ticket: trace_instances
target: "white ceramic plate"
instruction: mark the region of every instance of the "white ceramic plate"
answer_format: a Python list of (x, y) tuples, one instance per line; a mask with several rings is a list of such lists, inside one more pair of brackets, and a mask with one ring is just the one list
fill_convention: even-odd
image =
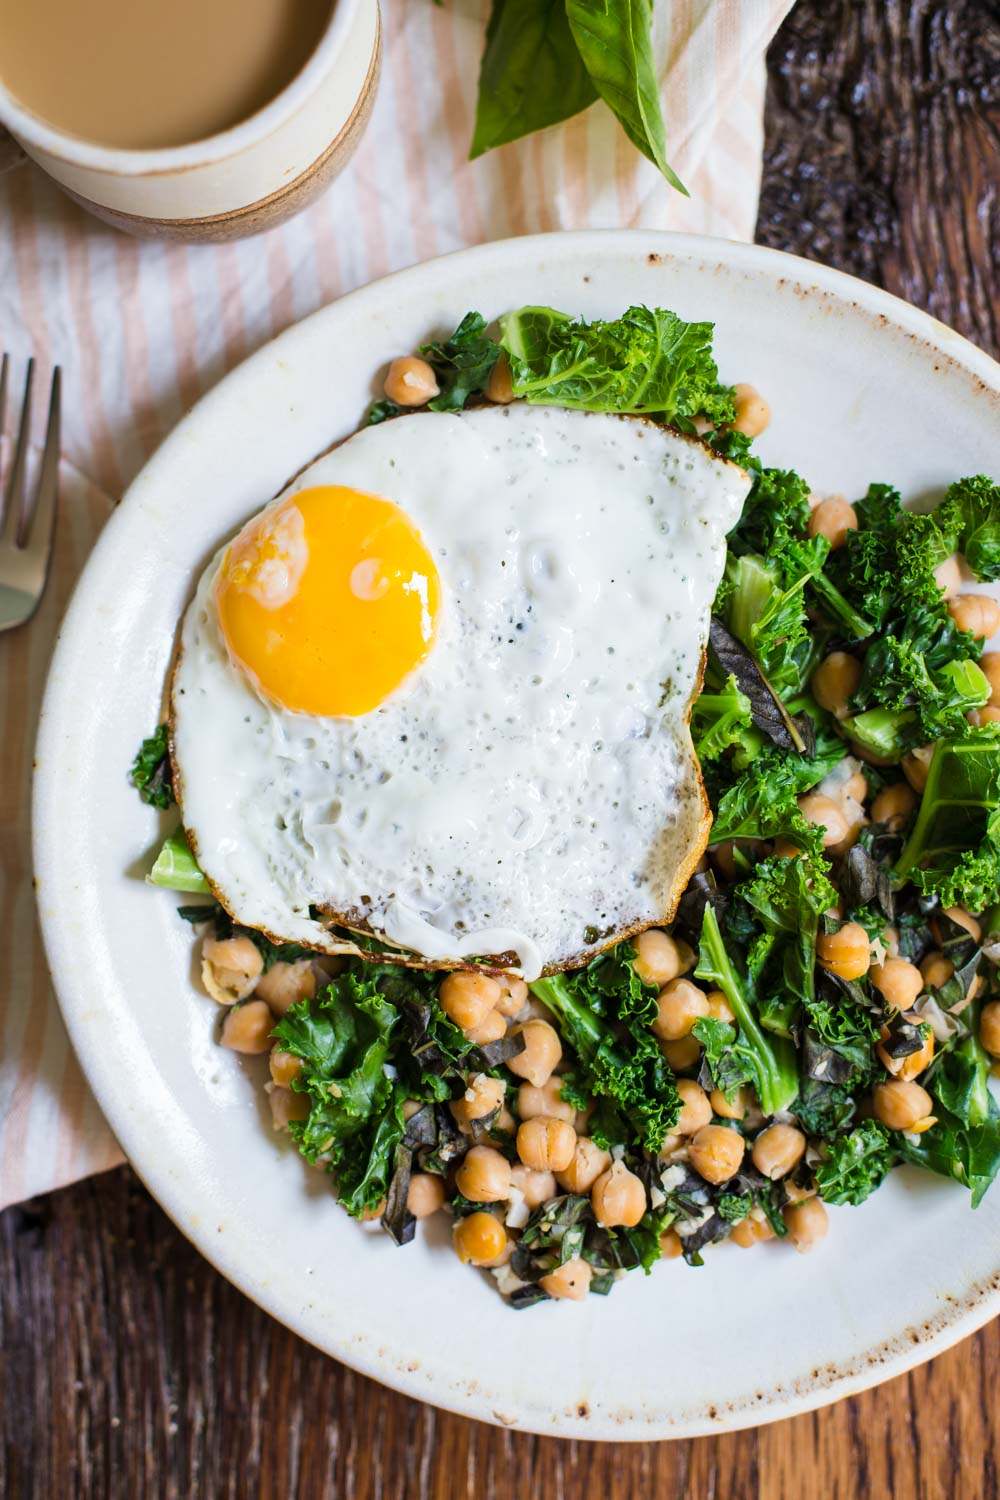
[(593, 316), (617, 315), (630, 301), (669, 306), (688, 318), (713, 319), (723, 378), (752, 380), (770, 399), (775, 419), (759, 448), (765, 460), (799, 468), (817, 488), (860, 494), (870, 480), (893, 480), (908, 497), (926, 500), (959, 474), (997, 469), (1000, 450), (1000, 368), (940, 324), (882, 293), (830, 270), (755, 247), (642, 232), (543, 236), (474, 249), (403, 272), (330, 305), (259, 352), (203, 399), (148, 464), (107, 526), (70, 607), (54, 658), (40, 732), (34, 813), (38, 895), (49, 960), (67, 1024), (92, 1088), (128, 1156), (162, 1206), (218, 1269), (273, 1315), (334, 1356), (404, 1392), (481, 1419), (569, 1437), (644, 1439), (689, 1436), (792, 1415), (897, 1374), (969, 1333), (1000, 1309), (1000, 1188), (973, 1214), (958, 1186), (899, 1173), (863, 1208), (834, 1210), (828, 1241), (807, 1259), (771, 1245), (749, 1255), (720, 1246), (697, 1272), (676, 1261), (628, 1278), (607, 1298), (510, 1312), (484, 1277), (459, 1267), (441, 1231), (400, 1251), (347, 1219), (324, 1184), (268, 1126), (258, 1064), (243, 1064), (214, 1043), (217, 1010), (193, 983), (191, 932), (174, 915), (174, 900), (141, 882), (158, 829), (126, 779), (137, 743), (159, 721), (163, 680), (177, 622), (199, 571), (220, 540), (282, 487), (292, 473), (360, 422), (384, 364), (476, 308), (490, 317), (529, 301)]

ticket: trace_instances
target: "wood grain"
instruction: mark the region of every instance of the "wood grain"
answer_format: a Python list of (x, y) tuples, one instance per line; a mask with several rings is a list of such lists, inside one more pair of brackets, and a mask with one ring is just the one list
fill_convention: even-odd
[[(905, 1378), (815, 1414), (743, 1434), (648, 1445), (585, 1445), (497, 1431), (398, 1397), (317, 1353), (266, 1317), (212, 1271), (164, 1217), (127, 1168), (0, 1215), (0, 1495), (7, 1500), (377, 1500), (541, 1500), (813, 1500), (911, 1500), (995, 1500), (1000, 1493), (1000, 1323)], [(997, 263), (1000, 257), (1000, 19), (994, 0), (800, 0), (771, 49), (765, 173), (758, 236), (761, 242), (838, 265), (928, 308), (995, 354), (999, 348)]]

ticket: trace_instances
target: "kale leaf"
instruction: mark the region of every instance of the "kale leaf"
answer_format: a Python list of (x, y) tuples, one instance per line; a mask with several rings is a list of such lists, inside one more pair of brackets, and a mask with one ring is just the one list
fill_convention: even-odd
[(592, 1121), (591, 1133), (610, 1143), (617, 1133), (616, 1116), (626, 1122), (637, 1143), (655, 1153), (678, 1120), (680, 1102), (670, 1069), (648, 1027), (656, 1012), (656, 990), (641, 983), (630, 961), (631, 945), (620, 945), (608, 953), (599, 955), (588, 966), (534, 981), (529, 988), (551, 1010), (565, 1041), (577, 1056), (574, 1084), (578, 1090), (582, 1078), (597, 1102), (606, 1106), (603, 1118), (609, 1128), (597, 1132)]
[(510, 361), (514, 395), (530, 402), (579, 409), (645, 414), (693, 432), (693, 418), (703, 415), (717, 425), (734, 416), (731, 390), (720, 385), (712, 348), (713, 324), (684, 322), (675, 312), (633, 305), (618, 320), (586, 322), (548, 307), (525, 307), (501, 319), (502, 343)]
[(707, 906), (704, 914), (696, 976), (722, 991), (735, 1016), (738, 1030), (733, 1045), (740, 1064), (745, 1066), (753, 1080), (762, 1109), (767, 1115), (788, 1109), (798, 1094), (798, 1073), (795, 1049), (786, 1038), (769, 1037), (761, 1027), (755, 1008), (752, 977), (740, 970), (738, 959), (726, 949), (714, 907)]
[(899, 1156), (887, 1129), (877, 1121), (869, 1119), (862, 1122), (856, 1129), (829, 1142), (826, 1159), (816, 1166), (815, 1175), (817, 1190), (825, 1203), (859, 1205), (878, 1188)]
[(959, 551), (976, 577), (982, 581), (1000, 579), (1000, 485), (983, 475), (957, 480), (949, 487), (939, 508), (933, 515), (939, 529), (950, 544), (949, 551)]
[(740, 690), (735, 677), (730, 674), (719, 691), (703, 691), (694, 704), (691, 716), (691, 728), (696, 752), (701, 762), (716, 760), (727, 750), (736, 745), (745, 744), (752, 724), (750, 699)]
[(451, 411), (464, 408), (471, 396), (479, 394), (485, 389), (500, 353), (500, 345), (485, 334), (486, 322), (478, 312), (470, 311), (463, 318), (453, 333), (446, 340), (424, 344), (420, 348), (420, 353), (433, 367), (441, 392), (429, 402), (430, 410)]
[(166, 810), (175, 804), (171, 765), (169, 754), (167, 724), (161, 724), (152, 735), (143, 740), (130, 772), (130, 780), (144, 802), (161, 810)]
[(910, 881), (926, 894), (937, 894), (943, 906), (960, 905), (976, 912), (994, 904), (1000, 893), (1000, 725), (990, 724), (969, 730), (960, 738), (943, 738), (936, 743), (920, 808), (893, 873), (898, 884)]
[(393, 1036), (399, 1022), (399, 1011), (379, 991), (378, 980), (353, 968), (333, 980), (315, 999), (294, 1005), (272, 1032), (284, 1050), (301, 1059), (303, 1066), (292, 1088), (309, 1096), (310, 1112), (304, 1121), (292, 1121), (290, 1128), (300, 1150), (311, 1163), (321, 1160), (336, 1177), (339, 1201), (357, 1218), (378, 1205), (386, 1196), (404, 1126), (401, 1110), (407, 1096), (403, 1086), (394, 1083), (387, 1070)]

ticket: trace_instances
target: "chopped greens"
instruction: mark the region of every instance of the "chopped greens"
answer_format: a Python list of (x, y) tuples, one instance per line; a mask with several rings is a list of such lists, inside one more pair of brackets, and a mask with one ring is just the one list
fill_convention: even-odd
[(136, 755), (130, 774), (130, 780), (144, 802), (161, 810), (167, 810), (175, 804), (168, 744), (168, 732), (166, 724), (161, 724), (152, 735), (144, 739)]
[(484, 391), (500, 353), (499, 346), (485, 334), (486, 322), (477, 312), (468, 312), (450, 337), (443, 341), (421, 345), (420, 353), (433, 367), (441, 392), (429, 402), (430, 409), (438, 411), (460, 410), (471, 397)]
[(626, 944), (593, 960), (586, 968), (538, 980), (529, 987), (557, 1018), (564, 1036), (575, 1052), (577, 1063), (573, 1087), (585, 1089), (598, 1106), (599, 1127), (592, 1133), (608, 1144), (615, 1144), (627, 1136), (620, 1122), (625, 1121), (644, 1148), (655, 1153), (678, 1119), (680, 1102), (670, 1069), (648, 1026), (655, 1015), (655, 991), (643, 985), (631, 964), (632, 949)]
[[(732, 423), (736, 405), (712, 357), (712, 325), (643, 306), (591, 322), (548, 307), (524, 307), (501, 317), (496, 337), (478, 312), (468, 312), (451, 335), (420, 347), (440, 386), (431, 408), (452, 413), (483, 399), (499, 359), (508, 364), (515, 399), (582, 410), (642, 415), (705, 438), (716, 454), (744, 465), (753, 479), (713, 607), (703, 688), (691, 711), (691, 731), (713, 815), (712, 846), (681, 897), (670, 933), (618, 942), (581, 968), (533, 980), (529, 1008), (517, 1012), (517, 981), (482, 979), (492, 1025), (462, 1030), (439, 972), (401, 966), (387, 945), (366, 938), (367, 957), (318, 962), (311, 950), (236, 924), (216, 901), (179, 907), (180, 918), (220, 939), (250, 939), (261, 956), (241, 997), (304, 973), (303, 989), (273, 1026), (274, 1045), (297, 1064), (271, 1098), (303, 1157), (329, 1172), (339, 1201), (355, 1218), (378, 1218), (398, 1246), (413, 1240), (420, 1203), (446, 1202), (462, 1234), (477, 1213), (505, 1253), (481, 1257), (515, 1309), (560, 1295), (559, 1275), (570, 1268), (573, 1290), (606, 1295), (621, 1275), (672, 1255), (700, 1267), (704, 1248), (722, 1240), (801, 1239), (803, 1216), (864, 1202), (901, 1163), (963, 1184), (976, 1207), (1000, 1169), (1000, 1108), (990, 1083), (1000, 1048), (1000, 724), (979, 720), (994, 691), (981, 639), (957, 622), (990, 620), (990, 609), (950, 607), (938, 573), (957, 552), (980, 581), (1000, 581), (1000, 487), (982, 475), (955, 481), (935, 511), (914, 514), (889, 484), (871, 484), (833, 540), (813, 521), (815, 496), (799, 474), (762, 465)], [(667, 173), (659, 115), (652, 105), (647, 5), (496, 3), (490, 20), (474, 149), (511, 139), (530, 84), (533, 129), (604, 96), (636, 143)], [(487, 1151), (499, 1182), (520, 1165), (518, 1127), (539, 1110), (574, 1116), (578, 1151), (594, 1154), (593, 1188), (578, 1193), (561, 1167), (554, 1196), (531, 1205), (514, 1171), (507, 1200), (472, 1201), (453, 1179), (469, 1150)], [(129, 777), (146, 804), (167, 811), (174, 803), (166, 725), (142, 743)], [(181, 826), (164, 841), (148, 880), (170, 889), (212, 895)], [(559, 1036), (559, 1071), (535, 1084), (520, 1023), (541, 1010)], [(796, 1146), (772, 1181), (758, 1170), (757, 1133), (777, 1123)], [(731, 1177), (719, 1183), (699, 1154), (694, 1114), (727, 1154), (738, 1137)], [(636, 1210), (608, 1223), (598, 1197), (601, 1182), (626, 1182)], [(375, 403), (371, 424), (404, 415), (392, 401)]]
[(210, 894), (211, 888), (192, 852), (182, 828), (178, 829), (166, 838), (147, 877), (150, 884), (183, 892)]

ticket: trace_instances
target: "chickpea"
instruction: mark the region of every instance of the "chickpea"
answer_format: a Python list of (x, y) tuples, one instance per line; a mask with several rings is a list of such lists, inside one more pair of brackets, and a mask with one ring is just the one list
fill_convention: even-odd
[(796, 859), (801, 857), (802, 851), (799, 846), (787, 839), (781, 838), (774, 841), (772, 851), (773, 857), (784, 859)]
[[(921, 1048), (916, 1052), (900, 1058), (893, 1058), (882, 1043), (877, 1048), (877, 1054), (888, 1072), (897, 1078), (907, 1082), (915, 1078), (927, 1068), (933, 1060), (935, 1049), (935, 1041), (931, 1028), (925, 1024), (923, 1030), (923, 1040)], [(915, 1013), (910, 1012), (904, 1018), (915, 1026), (921, 1026), (921, 1018)], [(888, 1027), (884, 1027), (881, 1034), (884, 1041), (889, 1035)]]
[(750, 1248), (759, 1243), (775, 1238), (774, 1232), (766, 1218), (757, 1218), (751, 1214), (736, 1223), (730, 1233), (729, 1239), (740, 1248)]
[(934, 745), (927, 745), (911, 751), (904, 755), (901, 762), (901, 766), (906, 779), (915, 792), (922, 794), (926, 786), (930, 765), (934, 750)]
[(223, 1020), (221, 1042), (223, 1046), (243, 1054), (252, 1055), (268, 1052), (271, 1046), (271, 1033), (275, 1022), (268, 1007), (263, 1001), (249, 1000), (231, 1008)]
[(820, 963), (825, 969), (841, 978), (850, 980), (862, 978), (868, 971), (870, 964), (870, 943), (867, 933), (858, 923), (848, 923), (832, 934), (820, 933), (817, 939), (817, 955)]
[(414, 1173), (410, 1179), (407, 1196), (407, 1209), (417, 1220), (427, 1217), (441, 1209), (445, 1199), (445, 1188), (443, 1179), (437, 1175), (426, 1173)]
[(568, 1168), (574, 1156), (577, 1138), (572, 1125), (566, 1121), (541, 1116), (522, 1122), (517, 1132), (517, 1152), (524, 1165), (539, 1171), (561, 1172)]
[(611, 1158), (609, 1152), (599, 1147), (589, 1137), (583, 1136), (577, 1139), (574, 1156), (568, 1168), (556, 1174), (557, 1183), (568, 1192), (576, 1194), (589, 1193), (599, 1177), (611, 1167)]
[(847, 819), (840, 805), (831, 798), (817, 792), (811, 792), (797, 799), (799, 808), (807, 823), (824, 828), (823, 847), (829, 847), (838, 843), (847, 836), (848, 828)]
[(873, 1108), (876, 1118), (889, 1129), (909, 1131), (919, 1122), (931, 1115), (932, 1107), (931, 1097), (925, 1089), (915, 1082), (894, 1079), (877, 1085), (873, 1091)]
[(979, 664), (990, 685), (990, 692), (989, 705), (995, 707), (1000, 706), (1000, 651), (985, 651), (980, 659)]
[(853, 773), (843, 784), (841, 791), (842, 800), (851, 800), (862, 804), (866, 799), (868, 794), (867, 782), (863, 772), (859, 770)]
[(455, 1180), (458, 1191), (470, 1201), (491, 1203), (506, 1201), (510, 1195), (511, 1173), (510, 1164), (500, 1152), (491, 1146), (477, 1145), (469, 1150), (457, 1170)]
[(847, 652), (835, 651), (828, 654), (813, 674), (811, 681), (813, 695), (819, 705), (839, 718), (846, 717), (849, 711), (848, 700), (855, 692), (861, 679), (862, 669), (860, 662)]
[(579, 1301), (585, 1300), (588, 1294), (593, 1273), (591, 1265), (580, 1257), (573, 1257), (540, 1279), (539, 1284), (552, 1298)]
[(863, 828), (868, 825), (869, 820), (860, 805), (852, 800), (845, 800), (843, 810), (848, 827), (844, 838), (833, 845), (828, 846), (831, 854), (838, 857), (845, 855), (856, 843)]
[(845, 546), (848, 532), (858, 529), (858, 520), (854, 507), (842, 497), (833, 496), (823, 500), (811, 510), (808, 525), (808, 533), (811, 538), (821, 535), (827, 538), (833, 551)]
[(660, 1048), (673, 1072), (681, 1073), (698, 1065), (702, 1052), (702, 1044), (691, 1034), (676, 1041), (660, 1042)]
[(887, 767), (897, 764), (894, 759), (880, 756), (870, 749), (855, 741), (848, 741), (851, 754), (866, 764), (878, 767)]
[(516, 1015), (523, 1009), (529, 998), (528, 986), (524, 980), (514, 976), (506, 976), (499, 981), (501, 993), (496, 1005), (496, 1010), (502, 1015), (509, 1019)]
[(1000, 604), (988, 595), (970, 593), (957, 595), (949, 600), (948, 612), (958, 629), (966, 631), (979, 638), (990, 639), (1000, 628)]
[(274, 1083), (280, 1087), (289, 1088), (294, 1080), (301, 1073), (303, 1064), (300, 1058), (275, 1046), (270, 1053), (269, 1065), (271, 1077)]
[(266, 1002), (275, 1015), (283, 1017), (293, 1005), (303, 1000), (312, 999), (316, 993), (316, 975), (311, 959), (303, 959), (291, 963), (275, 962), (267, 972), (262, 975), (254, 989), (255, 997)]
[(723, 1021), (732, 1024), (735, 1020), (735, 1015), (724, 993), (719, 990), (713, 990), (708, 993), (706, 997), (708, 1004), (708, 1013), (711, 1018)]
[(946, 599), (950, 599), (959, 593), (963, 582), (961, 568), (957, 554), (953, 553), (934, 568), (934, 576), (938, 586), (942, 591)]
[(668, 934), (657, 928), (651, 928), (638, 934), (632, 941), (637, 955), (632, 966), (644, 983), (661, 987), (678, 977), (681, 972), (681, 962), (676, 942)]
[[(948, 918), (966, 931), (976, 942), (980, 941), (982, 933), (981, 925), (978, 920), (961, 907), (951, 907), (944, 909), (943, 915)], [(935, 938), (939, 943), (943, 942), (941, 925), (935, 916), (931, 918), (930, 925)]]
[(471, 1080), (463, 1095), (449, 1104), (450, 1112), (463, 1133), (470, 1133), (472, 1123), (487, 1118), (503, 1105), (507, 1084), (502, 1080), (481, 1073)]
[(534, 1209), (557, 1195), (558, 1188), (555, 1176), (552, 1172), (531, 1169), (518, 1162), (511, 1167), (511, 1185), (522, 1193), (528, 1209)]
[(263, 969), (263, 957), (255, 944), (248, 937), (235, 937), (227, 939), (204, 938), (202, 945), (202, 980), (210, 996), (220, 1004), (230, 1005), (246, 998), (252, 993)]
[(771, 1180), (777, 1180), (788, 1175), (801, 1161), (806, 1149), (806, 1138), (802, 1131), (791, 1125), (779, 1122), (769, 1126), (756, 1137), (751, 1152), (752, 1162), (763, 1175)]
[(512, 375), (508, 355), (502, 350), (491, 372), (485, 390), (485, 394), (490, 401), (499, 404), (509, 404), (514, 398)]
[(422, 1102), (412, 1099), (408, 1099), (403, 1102), (401, 1110), (403, 1120), (405, 1124), (418, 1113), (423, 1106)]
[(710, 852), (712, 860), (718, 872), (726, 882), (732, 883), (737, 877), (738, 872), (735, 860), (735, 853), (736, 843), (732, 840), (727, 840), (713, 846)]
[(549, 1022), (539, 1019), (532, 1019), (517, 1027), (511, 1036), (524, 1038), (524, 1050), (507, 1060), (507, 1066), (512, 1073), (538, 1087), (547, 1081), (562, 1058), (562, 1048), (558, 1033)]
[(979, 726), (991, 723), (1000, 722), (1000, 708), (990, 703), (979, 709), (971, 711), (969, 718), (974, 725)]
[(683, 1254), (683, 1242), (675, 1229), (668, 1227), (660, 1237), (660, 1250), (662, 1259), (667, 1260), (678, 1258)]
[(891, 831), (899, 831), (905, 826), (916, 807), (918, 799), (917, 795), (908, 782), (901, 781), (882, 789), (874, 798), (871, 809), (873, 822), (886, 824)]
[(500, 985), (490, 976), (472, 971), (455, 971), (446, 975), (441, 984), (438, 998), (443, 1011), (459, 1027), (465, 1028), (479, 1025), (495, 1007), (500, 997)]
[(709, 1100), (714, 1114), (720, 1118), (736, 1120), (742, 1120), (747, 1114), (750, 1103), (750, 1092), (747, 1088), (738, 1087), (731, 1102), (721, 1090), (713, 1090), (709, 1095)]
[(888, 958), (899, 958), (899, 932), (895, 926), (887, 925), (883, 930), (881, 936), (882, 945)]
[(798, 1253), (807, 1253), (825, 1238), (829, 1227), (827, 1210), (819, 1197), (811, 1197), (801, 1202), (787, 1206), (783, 1211), (782, 1216), (788, 1231), (788, 1238)]
[(467, 1039), (478, 1046), (485, 1046), (500, 1039), (506, 1035), (507, 1026), (503, 1015), (497, 1010), (489, 1011), (482, 1021), (475, 1025), (463, 1028)]
[(674, 1042), (688, 1036), (697, 1020), (708, 1015), (709, 1009), (706, 994), (688, 979), (678, 978), (668, 983), (660, 992), (658, 999), (658, 1013), (650, 1028), (661, 1041)]
[(751, 438), (755, 438), (762, 434), (770, 424), (771, 410), (768, 402), (751, 384), (740, 382), (733, 387), (735, 417), (731, 424), (732, 428)]
[(1000, 1001), (993, 1000), (983, 1006), (980, 1018), (979, 1038), (983, 1048), (993, 1056), (1000, 1056)]
[(516, 1132), (517, 1122), (513, 1114), (505, 1104), (501, 1109), (491, 1129), (505, 1135), (512, 1135)]
[(697, 956), (694, 949), (682, 939), (675, 938), (674, 942), (678, 953), (681, 976), (696, 968)]
[(361, 1222), (372, 1222), (381, 1218), (385, 1212), (386, 1204), (386, 1200), (384, 1197), (374, 1205), (363, 1210), (359, 1217)]
[(932, 951), (925, 956), (921, 963), (920, 968), (924, 983), (926, 988), (941, 988), (950, 980), (954, 973), (954, 963), (939, 951)]
[(291, 1121), (305, 1121), (310, 1113), (310, 1100), (307, 1094), (293, 1091), (285, 1087), (274, 1086), (270, 1090), (268, 1097), (271, 1111), (273, 1129), (286, 1131)]
[(493, 1215), (485, 1211), (477, 1211), (461, 1219), (455, 1227), (454, 1234), (455, 1249), (461, 1261), (477, 1266), (488, 1266), (498, 1261), (507, 1247), (507, 1235), (503, 1224)]
[(518, 1091), (518, 1112), (521, 1119), (525, 1120), (541, 1116), (565, 1120), (573, 1122), (576, 1114), (575, 1107), (562, 1099), (562, 1079), (557, 1075), (553, 1075), (541, 1087), (528, 1083), (522, 1084)]
[(658, 1159), (662, 1161), (669, 1161), (673, 1155), (683, 1144), (683, 1137), (678, 1133), (669, 1133), (663, 1139), (658, 1154)]
[(622, 1161), (616, 1161), (597, 1177), (593, 1184), (591, 1192), (591, 1202), (597, 1223), (605, 1227), (633, 1227), (639, 1223), (646, 1211), (647, 1204), (645, 1188), (640, 1178), (629, 1170)]
[(395, 359), (390, 363), (383, 385), (385, 395), (397, 405), (407, 407), (419, 407), (427, 404), (431, 399), (439, 394), (439, 386), (433, 370), (428, 362), (418, 356), (405, 356)]
[(678, 1132), (682, 1135), (694, 1135), (702, 1126), (711, 1123), (713, 1110), (708, 1095), (698, 1082), (688, 1079), (680, 1079), (677, 1084), (677, 1089), (682, 1105), (677, 1126)]
[(924, 981), (920, 970), (906, 959), (889, 957), (884, 963), (871, 965), (869, 973), (872, 984), (881, 994), (889, 1006), (899, 1011), (908, 1011), (923, 990)]
[(744, 1138), (735, 1130), (724, 1126), (711, 1124), (702, 1127), (693, 1138), (689, 1147), (689, 1155), (692, 1167), (707, 1181), (716, 1184), (728, 1181), (740, 1168), (745, 1150)]

